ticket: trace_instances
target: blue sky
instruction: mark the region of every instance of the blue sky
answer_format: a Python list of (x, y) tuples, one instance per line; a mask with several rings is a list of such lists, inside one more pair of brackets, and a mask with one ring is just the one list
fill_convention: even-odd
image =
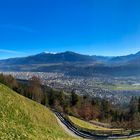
[(0, 59), (12, 57), (23, 56), (39, 53), (45, 51), (51, 52), (74, 51), (80, 53), (94, 55), (106, 55), (110, 56), (119, 55), (123, 55), (133, 53), (140, 51), (140, 0), (5, 0), (0, 2)]

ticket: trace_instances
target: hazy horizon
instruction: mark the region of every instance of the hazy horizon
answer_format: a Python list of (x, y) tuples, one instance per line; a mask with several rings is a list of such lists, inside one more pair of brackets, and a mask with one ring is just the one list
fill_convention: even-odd
[[(46, 53), (50, 54), (48, 53), (52, 54), (56, 54), (68, 52), (71, 52), (83, 55), (96, 56), (109, 57), (118, 57), (123, 56), (132, 55), (137, 53), (140, 52), (140, 51), (139, 51), (135, 53), (128, 54), (124, 55), (120, 55), (116, 56), (118, 55), (114, 56), (111, 56), (107, 55), (109, 56), (105, 55), (99, 55), (93, 54), (93, 55), (81, 53), (67, 50), (68, 51), (58, 52), (49, 52), (45, 51), (41, 52), (28, 54), (24, 54), (23, 56), (17, 56), (13, 57), (15, 56), (12, 57), (0, 58), (0, 60), (10, 59), (11, 58), (15, 58), (26, 57), (35, 55), (43, 53), (44, 53), (48, 54)], [(0, 51), (1, 51), (1, 50), (0, 49)], [(15, 51), (15, 53), (16, 53), (16, 52)]]

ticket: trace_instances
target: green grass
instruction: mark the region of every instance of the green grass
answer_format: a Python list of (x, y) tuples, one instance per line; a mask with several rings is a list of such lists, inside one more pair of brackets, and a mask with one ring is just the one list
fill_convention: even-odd
[(0, 140), (71, 140), (76, 139), (68, 135), (58, 123), (54, 115), (50, 110), (43, 106), (37, 103), (17, 94), (5, 86), (1, 84), (0, 85)]
[[(113, 132), (113, 130), (115, 135), (116, 130), (122, 130), (120, 129), (112, 129), (106, 128), (91, 124), (92, 123), (87, 122), (72, 116), (69, 116), (69, 118), (72, 122), (78, 126), (80, 126), (82, 128), (93, 130), (97, 130), (106, 132), (111, 131)], [(132, 138), (128, 140), (140, 140), (140, 137), (136, 137), (138, 138)], [(122, 133), (125, 134), (125, 133), (126, 132)], [(117, 132), (116, 134), (118, 134)]]
[(133, 85), (121, 84), (118, 84), (114, 85), (100, 85), (98, 86), (104, 89), (117, 90), (140, 90), (140, 85)]
[(80, 127), (92, 130), (102, 130), (106, 131), (113, 130), (118, 130), (116, 129), (112, 129), (99, 126), (95, 125), (85, 121), (72, 116), (69, 116), (69, 118), (72, 122), (78, 126), (80, 126)]
[[(136, 137), (138, 138), (130, 138), (127, 140), (140, 140), (140, 137)], [(123, 140), (125, 139), (120, 139)]]
[(128, 140), (140, 140), (140, 137), (136, 138), (132, 138)]

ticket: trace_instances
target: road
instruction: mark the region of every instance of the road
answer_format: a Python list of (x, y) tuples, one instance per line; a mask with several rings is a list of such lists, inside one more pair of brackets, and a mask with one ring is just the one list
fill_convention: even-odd
[(78, 136), (82, 138), (89, 139), (95, 139), (96, 140), (96, 139), (100, 140), (107, 139), (107, 137), (105, 136), (100, 136), (94, 135), (90, 133), (78, 130), (75, 126), (74, 126), (65, 118), (64, 117), (61, 113), (58, 112), (53, 110), (53, 111), (60, 121), (71, 131)]
[(85, 131), (80, 130), (74, 126), (71, 122), (66, 119), (62, 114), (55, 110), (52, 110), (60, 121), (72, 132), (79, 137), (86, 139), (93, 140), (105, 140), (120, 139), (126, 139), (131, 138), (140, 137), (140, 133), (129, 135), (118, 135), (120, 136), (116, 135), (110, 135), (112, 136), (104, 135), (99, 135), (95, 134)]

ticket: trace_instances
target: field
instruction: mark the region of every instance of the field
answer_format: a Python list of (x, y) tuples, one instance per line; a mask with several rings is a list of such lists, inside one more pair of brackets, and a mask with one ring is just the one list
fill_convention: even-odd
[(140, 140), (139, 136), (138, 138), (132, 138), (128, 140)]
[(69, 116), (69, 118), (72, 122), (78, 126), (80, 126), (80, 127), (92, 130), (101, 130), (105, 131), (114, 130), (118, 130), (116, 129), (112, 129), (99, 126), (91, 124), (92, 123), (87, 122), (72, 116)]
[(11, 90), (5, 86), (1, 84), (0, 85), (0, 140), (73, 140), (74, 138), (68, 135), (59, 125), (54, 115), (50, 110), (43, 106), (37, 103), (19, 95)]
[(115, 90), (140, 90), (140, 85), (134, 85), (122, 84), (108, 85), (110, 84), (106, 85), (100, 85), (98, 86), (104, 89)]
[[(103, 127), (102, 127), (95, 125), (94, 125), (90, 123), (74, 117), (73, 116), (69, 116), (69, 118), (72, 122), (78, 126), (80, 126), (82, 128), (93, 130), (102, 131), (108, 133), (106, 132), (112, 131), (113, 134), (119, 134), (115, 132), (119, 131), (118, 132), (122, 130), (120, 129), (111, 129)], [(128, 140), (140, 140), (139, 136), (138, 138), (133, 138)], [(124, 134), (128, 132), (126, 132), (121, 133)]]

